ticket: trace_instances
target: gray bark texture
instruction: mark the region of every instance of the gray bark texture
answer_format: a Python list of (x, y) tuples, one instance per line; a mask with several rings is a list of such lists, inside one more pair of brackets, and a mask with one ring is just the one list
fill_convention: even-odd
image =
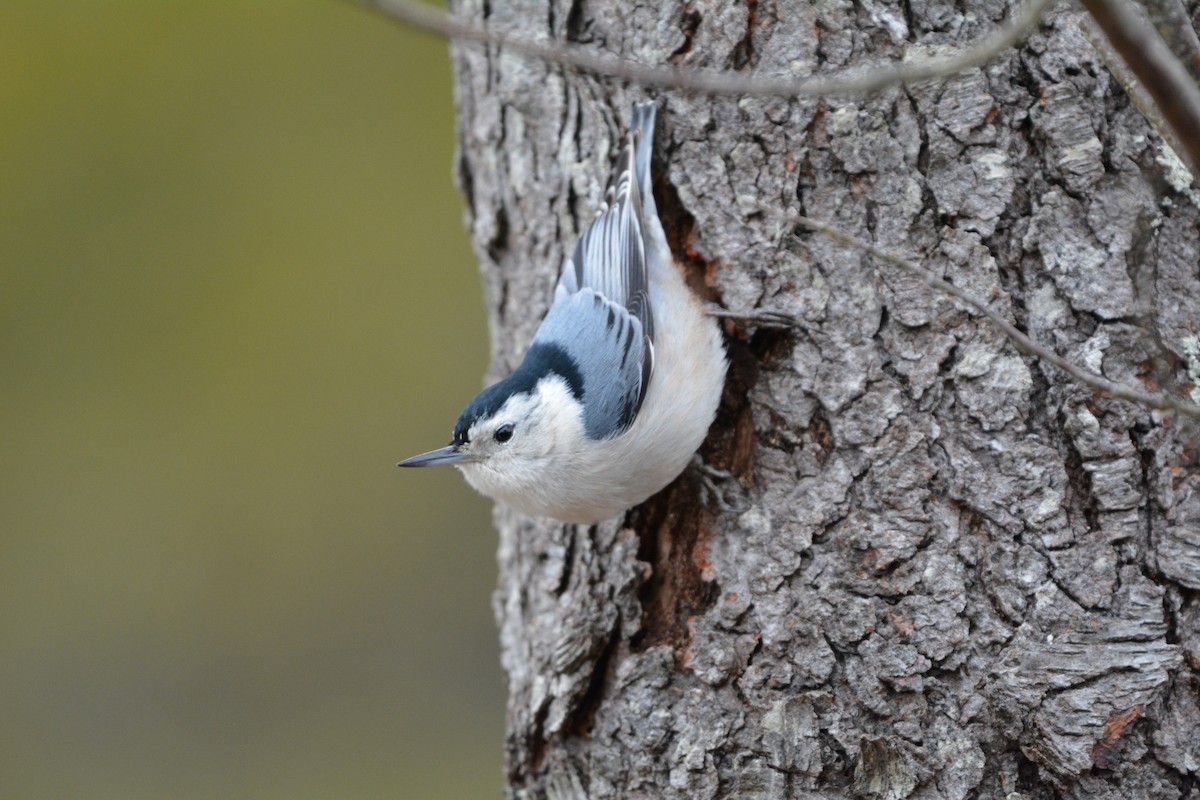
[[(1080, 31), (1077, 7), (1057, 6), (1025, 45), (959, 77), (851, 99), (712, 98), (627, 86), (476, 46), (453, 47), (460, 145), (456, 167), (484, 280), (493, 346), (492, 379), (515, 367), (547, 307), (559, 267), (598, 208), (633, 100), (655, 95), (660, 105), (654, 187), (671, 244), (698, 292), (730, 311), (772, 310), (795, 318), (793, 327), (726, 321), (731, 370), (719, 415), (701, 455), (708, 465), (732, 473), (718, 503), (695, 468), (625, 519), (593, 527), (553, 525), (497, 508), (499, 580), (494, 600), (509, 691), (505, 764), (509, 798), (931, 798), (1196, 798), (1200, 792), (1200, 475), (1195, 423), (1094, 394), (1011, 344), (989, 324), (900, 270), (796, 227), (788, 217), (800, 212), (922, 264), (986, 301), (1050, 348), (1117, 381), (1187, 395), (1195, 382), (1200, 321), (1200, 201)], [(990, 32), (1015, 9), (1010, 0), (790, 0), (619, 2), (461, 0), (456, 12), (500, 29), (594, 48), (645, 63), (802, 75), (954, 52)]]

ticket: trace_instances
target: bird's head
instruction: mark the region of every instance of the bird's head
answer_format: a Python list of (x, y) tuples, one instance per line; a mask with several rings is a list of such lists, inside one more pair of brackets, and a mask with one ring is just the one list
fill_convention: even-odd
[(452, 442), (445, 447), (401, 461), (400, 467), (428, 467), (450, 465), (458, 467), (473, 487), (485, 494), (519, 508), (527, 505), (521, 500), (542, 492), (548, 481), (563, 480), (579, 450), (584, 437), (582, 407), (565, 379), (551, 371), (531, 381), (519, 371), (480, 393), (466, 406), (455, 425)]

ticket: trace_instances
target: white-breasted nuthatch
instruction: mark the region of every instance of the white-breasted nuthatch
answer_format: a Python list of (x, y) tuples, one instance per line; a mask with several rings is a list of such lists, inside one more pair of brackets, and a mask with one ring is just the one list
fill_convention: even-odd
[(556, 286), (554, 300), (520, 365), (512, 374), (474, 397), (457, 420), (451, 445), (399, 462), (400, 467), (457, 466), (475, 489), (525, 514), (587, 525), (617, 515), (658, 492), (682, 472), (706, 436), (720, 400), (727, 365), (720, 331), (688, 287), (670, 252), (651, 189), (650, 170), (656, 107), (651, 101), (635, 105), (630, 129), (616, 165), (606, 204), (581, 237)]

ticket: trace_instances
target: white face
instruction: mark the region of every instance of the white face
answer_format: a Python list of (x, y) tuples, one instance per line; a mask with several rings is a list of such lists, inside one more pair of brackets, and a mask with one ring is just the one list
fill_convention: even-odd
[(580, 408), (561, 379), (556, 377), (540, 381), (533, 392), (514, 395), (493, 415), (476, 421), (468, 431), (469, 441), (459, 448), (472, 459), (457, 466), (471, 485), (480, 492), (518, 507), (522, 497), (543, 492), (547, 481), (565, 479), (563, 471), (573, 461), (584, 432)]

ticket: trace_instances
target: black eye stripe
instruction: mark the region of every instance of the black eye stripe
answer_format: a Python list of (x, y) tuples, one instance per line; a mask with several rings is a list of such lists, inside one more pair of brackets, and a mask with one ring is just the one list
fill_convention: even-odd
[(511, 439), (514, 431), (514, 426), (511, 424), (505, 424), (496, 429), (493, 435), (494, 440), (499, 443), (505, 443)]

